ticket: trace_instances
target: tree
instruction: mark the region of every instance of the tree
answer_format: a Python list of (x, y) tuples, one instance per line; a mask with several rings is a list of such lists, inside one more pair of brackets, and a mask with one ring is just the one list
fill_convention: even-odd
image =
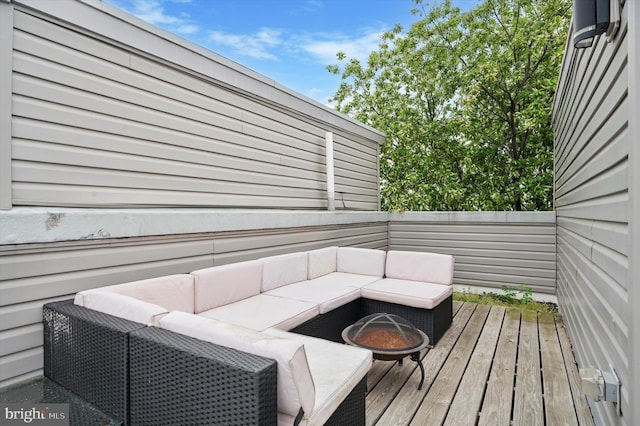
[(413, 12), (419, 18), (405, 34), (399, 25), (383, 35), (378, 50), (370, 54), (366, 65), (337, 53), (341, 64), (328, 67), (329, 71), (341, 75), (342, 81), (333, 99), (338, 109), (387, 133), (387, 140), (381, 152), (380, 168), (382, 204), (383, 210), (548, 210), (552, 208), (553, 156), (553, 136), (551, 124), (551, 108), (571, 13), (569, 0), (486, 0), (469, 12), (462, 12), (447, 0), (430, 10), (419, 0), (415, 0), (417, 7)]

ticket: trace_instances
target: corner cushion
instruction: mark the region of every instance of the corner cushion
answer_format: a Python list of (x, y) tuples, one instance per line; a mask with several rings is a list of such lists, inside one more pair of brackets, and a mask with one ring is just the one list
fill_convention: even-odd
[(419, 308), (428, 309), (433, 309), (453, 294), (453, 288), (449, 285), (385, 278), (365, 286), (361, 288), (361, 297)]
[(454, 257), (450, 255), (426, 252), (396, 251), (392, 250), (387, 253), (386, 259), (385, 276), (391, 278), (419, 281), (448, 285), (453, 284), (454, 262)]
[(289, 415), (296, 416), (300, 408), (309, 413), (313, 411), (315, 400), (315, 387), (308, 363), (304, 345), (298, 342), (269, 335), (232, 324), (180, 312), (173, 312), (160, 320), (160, 327), (169, 330), (203, 340), (249, 353), (273, 359), (277, 362), (277, 374), (278, 410)]
[(382, 250), (350, 247), (339, 247), (337, 253), (337, 272), (341, 272), (366, 275), (372, 275), (380, 277), (384, 277), (385, 262), (386, 252)]
[(194, 312), (194, 276), (187, 274), (176, 274), (174, 275), (164, 276), (102, 287), (95, 289), (129, 296), (139, 300), (164, 307), (168, 311), (177, 310), (192, 313)]
[(337, 271), (337, 247), (333, 246), (320, 249), (312, 250), (308, 252), (308, 279), (314, 279)]
[(307, 279), (307, 252), (294, 253), (263, 258), (261, 260), (263, 263), (263, 272), (262, 291), (265, 292), (281, 286), (297, 282), (303, 281)]
[(76, 294), (74, 301), (75, 304), (81, 306), (111, 315), (147, 325), (157, 325), (160, 318), (169, 312), (164, 307), (150, 303), (128, 296), (112, 292), (96, 290), (90, 290)]
[[(267, 329), (265, 333), (275, 336), (292, 340), (304, 344), (309, 365), (314, 380), (316, 393), (314, 412), (305, 412), (305, 416), (300, 424), (315, 425), (324, 425), (339, 406), (359, 382), (366, 376), (372, 365), (372, 352), (368, 350), (312, 337), (275, 329)], [(287, 424), (293, 424), (293, 419), (278, 414), (279, 425), (288, 420)]]
[(235, 302), (259, 294), (261, 290), (263, 269), (262, 262), (255, 260), (207, 268), (190, 272), (194, 277), (195, 297), (194, 313), (198, 313)]

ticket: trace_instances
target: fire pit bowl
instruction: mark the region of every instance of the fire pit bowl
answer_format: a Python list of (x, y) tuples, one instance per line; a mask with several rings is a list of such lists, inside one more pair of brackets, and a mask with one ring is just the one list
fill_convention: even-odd
[(386, 361), (392, 361), (397, 360), (401, 364), (404, 357), (408, 356), (417, 363), (421, 371), (421, 381), (418, 389), (421, 389), (424, 378), (424, 369), (420, 359), (420, 351), (428, 345), (429, 340), (425, 333), (415, 327), (402, 317), (393, 314), (383, 313), (377, 313), (365, 317), (343, 330), (342, 335), (343, 340), (348, 344), (372, 350), (374, 359)]

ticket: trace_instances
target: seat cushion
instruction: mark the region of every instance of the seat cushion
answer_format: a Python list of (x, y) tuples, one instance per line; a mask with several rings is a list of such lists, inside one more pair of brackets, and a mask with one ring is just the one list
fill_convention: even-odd
[[(264, 332), (277, 337), (289, 339), (304, 344), (311, 374), (315, 385), (315, 397), (314, 410), (306, 413), (300, 425), (322, 425), (328, 420), (340, 404), (366, 375), (372, 366), (372, 355), (371, 351), (364, 349), (328, 341), (321, 339), (275, 329), (269, 329)], [(278, 424), (293, 424), (293, 418), (283, 413), (278, 413)]]
[(366, 275), (371, 275), (383, 277), (384, 273), (386, 252), (382, 250), (348, 247), (339, 247), (337, 251), (337, 266), (336, 271), (341, 272)]
[(307, 279), (307, 269), (308, 261), (306, 252), (301, 252), (263, 258), (261, 260), (263, 263), (263, 274), (262, 291), (265, 292), (281, 286), (297, 282), (304, 281)]
[(438, 305), (453, 293), (453, 286), (446, 285), (388, 278), (384, 278), (361, 288), (361, 296), (365, 298), (377, 300), (409, 306), (419, 308), (432, 309)]
[(314, 279), (330, 273), (336, 272), (337, 264), (337, 247), (333, 246), (334, 247), (328, 247), (307, 252), (308, 258), (308, 279)]
[(94, 291), (106, 291), (126, 295), (146, 302), (164, 307), (168, 311), (172, 311), (176, 310), (190, 313), (194, 313), (194, 276), (187, 274), (177, 274), (171, 275), (97, 288), (80, 292), (76, 296), (76, 304), (83, 305), (82, 300), (85, 294)]
[[(113, 292), (96, 290), (84, 294), (79, 297), (77, 295), (75, 300), (81, 302), (84, 307), (146, 325), (157, 325), (160, 318), (169, 313), (164, 307), (143, 301), (139, 299)], [(81, 303), (74, 303), (78, 305)]]
[(160, 320), (160, 327), (182, 334), (249, 353), (273, 359), (277, 362), (277, 375), (278, 411), (291, 416), (297, 415), (301, 407), (306, 412), (313, 412), (316, 396), (315, 386), (303, 343), (292, 339), (286, 339), (249, 329), (240, 326), (181, 312), (173, 312)]
[(319, 315), (319, 308), (317, 304), (264, 294), (255, 296), (238, 301), (231, 304), (205, 311), (198, 314), (205, 317), (228, 322), (260, 331), (272, 327), (289, 330)]
[(323, 314), (359, 298), (361, 293), (358, 288), (338, 284), (329, 282), (319, 282), (314, 280), (310, 280), (279, 287), (264, 294), (290, 299), (314, 303), (319, 306), (319, 313)]
[(309, 281), (330, 284), (336, 284), (356, 288), (360, 288), (366, 285), (381, 279), (381, 277), (379, 276), (356, 274), (341, 272), (334, 272), (314, 279)]
[(420, 281), (448, 285), (453, 284), (454, 262), (454, 258), (450, 255), (425, 252), (396, 251), (392, 250), (387, 253), (386, 259), (385, 274), (386, 278), (392, 278), (416, 281)]
[(194, 277), (195, 303), (195, 313), (198, 313), (235, 302), (261, 293), (263, 266), (262, 262), (255, 260), (212, 267), (191, 272)]

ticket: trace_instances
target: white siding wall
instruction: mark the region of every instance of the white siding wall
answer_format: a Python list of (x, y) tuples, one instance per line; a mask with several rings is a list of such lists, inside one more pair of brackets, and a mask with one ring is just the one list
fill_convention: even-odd
[[(623, 10), (621, 29), (611, 44), (607, 43), (604, 36), (599, 37), (591, 48), (576, 50), (568, 42), (553, 111), (553, 121), (555, 136), (555, 206), (557, 214), (558, 264), (558, 298), (574, 347), (579, 367), (593, 366), (608, 371), (615, 369), (623, 384), (629, 382), (629, 335), (630, 315), (628, 269), (629, 241), (629, 189), (628, 76), (627, 2)], [(597, 422), (604, 425), (637, 424), (628, 416), (618, 417), (612, 403), (592, 403), (592, 411)], [(622, 387), (622, 412), (629, 412), (629, 405), (634, 403), (627, 387)]]
[(154, 28), (147, 28), (133, 18), (101, 3), (63, 2), (14, 1), (12, 45), (12, 94), (11, 175), (3, 171), (2, 179), (11, 178), (12, 206), (69, 206), (73, 207), (178, 206), (326, 209), (325, 131), (335, 134), (336, 209), (376, 210), (378, 206), (378, 151), (384, 135), (288, 90), (267, 79), (213, 54)]

